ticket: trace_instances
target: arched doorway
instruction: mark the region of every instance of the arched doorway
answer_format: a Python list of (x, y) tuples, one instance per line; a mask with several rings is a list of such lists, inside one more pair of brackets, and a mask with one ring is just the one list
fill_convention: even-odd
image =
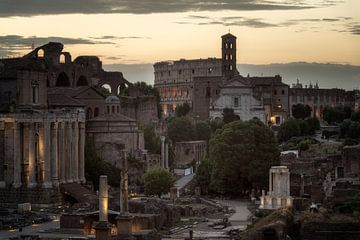
[(88, 82), (85, 76), (81, 75), (83, 76), (80, 76), (77, 82), (77, 86), (88, 86)]
[(92, 110), (89, 106), (89, 108), (87, 108), (86, 113), (86, 120), (88, 120), (92, 118)]
[(61, 72), (58, 77), (56, 82), (56, 86), (59, 87), (68, 87), (70, 86), (70, 82), (68, 77), (66, 73), (65, 72)]

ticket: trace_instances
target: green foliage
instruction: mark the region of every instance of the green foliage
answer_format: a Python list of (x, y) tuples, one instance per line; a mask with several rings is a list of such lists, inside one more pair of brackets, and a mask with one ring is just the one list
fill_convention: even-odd
[(214, 133), (215, 133), (217, 129), (221, 129), (224, 125), (223, 121), (220, 119), (212, 119), (214, 120), (210, 120), (209, 123), (210, 129), (211, 127), (211, 132)]
[(161, 195), (169, 192), (171, 187), (173, 186), (175, 182), (174, 178), (170, 172), (163, 168), (157, 167), (159, 168), (155, 168), (148, 171), (144, 174), (144, 182), (145, 194), (150, 195), (156, 195), (160, 197), (161, 197)]
[(307, 122), (309, 126), (310, 132), (310, 134), (314, 134), (316, 132), (314, 131), (320, 130), (320, 122), (318, 118), (314, 117), (306, 119)]
[(352, 111), (350, 107), (347, 106), (343, 107), (339, 106), (334, 108), (328, 107), (326, 107), (323, 111), (323, 119), (330, 124), (339, 123), (343, 122), (345, 119), (349, 119), (351, 117), (352, 113)]
[(300, 134), (298, 135), (302, 136), (305, 136), (310, 134), (311, 133), (309, 124), (308, 123), (306, 120), (299, 119), (298, 121), (297, 119), (297, 125), (298, 123), (300, 130)]
[(185, 117), (175, 117), (170, 120), (168, 124), (168, 135), (172, 142), (174, 143), (184, 141), (190, 141), (195, 139), (195, 133), (193, 124), (192, 124), (191, 120)]
[(240, 117), (239, 116), (234, 114), (234, 109), (230, 108), (224, 108), (223, 111), (222, 115), (223, 117), (223, 123), (225, 124), (238, 120), (240, 120)]
[(311, 143), (310, 141), (306, 140), (302, 140), (298, 145), (298, 150), (303, 151), (304, 151), (308, 150)]
[(161, 150), (161, 144), (160, 137), (156, 135), (154, 127), (150, 125), (149, 125), (144, 128), (144, 133), (145, 149), (147, 149), (150, 153), (159, 154), (160, 154)]
[(279, 141), (283, 142), (288, 140), (292, 138), (293, 137), (300, 136), (301, 132), (300, 126), (299, 125), (296, 119), (290, 118), (292, 119), (290, 119), (282, 124), (281, 125), (278, 133), (278, 137)]
[(213, 170), (213, 165), (211, 161), (207, 159), (206, 159), (201, 162), (196, 171), (195, 179), (197, 183), (201, 188), (206, 193), (211, 182), (211, 174)]
[(351, 120), (356, 122), (360, 122), (360, 111), (356, 112), (353, 112), (351, 116)]
[(279, 164), (279, 152), (275, 138), (272, 131), (259, 120), (255, 119), (250, 121), (235, 121), (226, 125), (211, 138), (209, 146), (209, 159), (213, 165), (213, 169), (211, 175), (211, 182), (210, 184), (211, 190), (221, 194), (238, 195), (243, 189), (249, 189), (253, 187), (266, 187), (268, 172), (271, 166)]
[(179, 117), (186, 116), (191, 110), (191, 109), (190, 105), (186, 102), (182, 104), (178, 106), (177, 105), (176, 111), (175, 113), (177, 117)]
[(310, 117), (311, 113), (311, 109), (308, 105), (304, 106), (303, 104), (297, 104), (292, 106), (292, 114), (294, 118), (299, 119), (305, 119), (309, 117)]
[(198, 121), (195, 125), (196, 140), (204, 140), (208, 142), (210, 140), (211, 136), (211, 130), (210, 126), (207, 122), (201, 121), (199, 123)]
[(139, 91), (145, 95), (150, 96), (155, 96), (156, 98), (157, 103), (158, 117), (161, 118), (162, 114), (162, 109), (160, 104), (161, 98), (158, 89), (157, 90), (154, 86), (150, 85), (145, 82), (138, 82), (134, 83), (134, 85)]
[(349, 120), (345, 120), (339, 125), (340, 129), (340, 137), (343, 138), (348, 138), (355, 139), (360, 138), (360, 122), (353, 121)]
[(115, 167), (111, 164), (101, 159), (97, 154), (94, 143), (90, 141), (86, 141), (85, 152), (85, 172), (87, 181), (89, 181), (93, 182), (95, 188), (98, 189), (100, 175), (107, 175), (108, 179), (109, 185), (114, 186), (119, 186), (120, 184), (120, 169), (119, 169)]

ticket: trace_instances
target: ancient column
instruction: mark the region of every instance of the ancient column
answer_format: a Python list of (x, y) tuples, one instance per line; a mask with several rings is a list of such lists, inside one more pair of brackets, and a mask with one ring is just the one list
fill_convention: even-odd
[(59, 127), (57, 122), (54, 122), (51, 127), (51, 179), (54, 186), (57, 187), (59, 186), (59, 166), (59, 155), (60, 153), (58, 147), (58, 131)]
[(132, 229), (132, 224), (133, 216), (130, 215), (128, 211), (128, 167), (127, 156), (127, 152), (124, 153), (125, 157), (123, 163), (121, 174), (121, 179), (123, 179), (121, 182), (120, 207), (121, 211), (117, 218), (117, 223), (118, 239), (131, 239)]
[(66, 171), (65, 152), (65, 123), (63, 122), (59, 122), (58, 131), (58, 138), (59, 142), (58, 147), (58, 158), (60, 170), (60, 183), (65, 183), (66, 179)]
[(35, 153), (35, 138), (34, 123), (29, 123), (28, 136), (28, 147), (29, 145), (28, 153), (29, 175), (28, 187), (30, 188), (36, 186), (36, 178)]
[(14, 154), (14, 180), (13, 185), (16, 189), (17, 188), (21, 186), (21, 170), (22, 172), (21, 163), (21, 149), (22, 151), (21, 144), (21, 123), (17, 122), (15, 122), (14, 125), (14, 148), (13, 146)]
[(52, 186), (51, 182), (52, 178), (52, 160), (53, 162), (51, 151), (52, 144), (50, 144), (50, 134), (51, 132), (51, 137), (53, 137), (53, 130), (49, 128), (51, 127), (51, 123), (49, 122), (44, 122), (43, 134), (44, 154), (44, 178), (43, 187), (46, 188), (51, 188)]
[(164, 167), (165, 161), (165, 136), (160, 136), (161, 142), (161, 167)]
[(166, 142), (165, 147), (165, 168), (168, 169), (169, 169), (169, 164), (168, 161), (169, 163), (168, 158), (168, 145)]
[(79, 179), (81, 183), (85, 183), (86, 182), (85, 177), (85, 138), (85, 124), (84, 122), (80, 122), (79, 125), (79, 134), (80, 132), (79, 141)]
[(78, 122), (74, 122), (72, 125), (72, 170), (72, 178), (74, 182), (79, 182), (78, 172), (79, 173), (78, 167), (79, 163), (78, 160), (79, 154), (78, 149), (79, 139), (79, 135)]
[(110, 240), (111, 238), (111, 226), (108, 221), (108, 191), (107, 176), (103, 175), (101, 175), (99, 181), (99, 223), (95, 226), (96, 234), (96, 239), (99, 240)]
[(108, 191), (107, 176), (105, 175), (101, 175), (99, 179), (99, 221), (108, 221)]
[(65, 157), (66, 165), (66, 173), (65, 171), (66, 177), (66, 181), (67, 183), (71, 183), (73, 182), (72, 175), (72, 170), (73, 166), (72, 159), (72, 124), (71, 122), (67, 122), (66, 125), (66, 148), (65, 153), (66, 153)]

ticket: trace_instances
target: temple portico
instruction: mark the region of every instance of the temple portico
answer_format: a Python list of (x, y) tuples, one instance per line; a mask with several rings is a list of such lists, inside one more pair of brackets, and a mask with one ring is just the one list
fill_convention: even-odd
[(69, 183), (74, 182), (79, 183), (85, 181), (84, 172), (85, 116), (82, 109), (73, 110), (69, 112), (64, 112), (61, 110), (55, 110), (51, 112), (41, 113), (32, 112), (30, 113), (9, 113), (0, 117), (0, 126), (4, 132), (5, 150), (5, 157), (4, 162), (5, 168), (1, 169), (1, 186), (11, 186), (15, 188), (24, 187), (30, 188), (37, 187), (49, 188), (58, 187), (60, 183)]

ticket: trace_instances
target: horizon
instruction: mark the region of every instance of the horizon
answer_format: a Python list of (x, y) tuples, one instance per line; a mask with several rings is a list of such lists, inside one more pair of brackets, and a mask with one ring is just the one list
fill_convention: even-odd
[(260, 1), (251, 0), (235, 2), (228, 0), (224, 0), (222, 5), (212, 1), (199, 3), (195, 1), (177, 1), (172, 4), (160, 1), (155, 4), (145, 0), (134, 2), (124, 0), (118, 1), (110, 0), (106, 1), (92, 0), (85, 3), (81, 0), (76, 2), (52, 0), (47, 4), (42, 0), (16, 0), (20, 5), (14, 4), (15, 1), (5, 0), (0, 3), (0, 57), (18, 56), (30, 51), (32, 43), (37, 47), (50, 41), (58, 41), (64, 43), (64, 51), (70, 52), (74, 58), (81, 55), (94, 55), (99, 57), (105, 65), (114, 64), (146, 64), (169, 60), (220, 57), (221, 35), (230, 32), (237, 37), (238, 50), (237, 54), (238, 64), (280, 64), (298, 62), (341, 64), (360, 66), (360, 17), (356, 9), (360, 8), (360, 2), (355, 0), (305, 0), (296, 2), (288, 0)]

